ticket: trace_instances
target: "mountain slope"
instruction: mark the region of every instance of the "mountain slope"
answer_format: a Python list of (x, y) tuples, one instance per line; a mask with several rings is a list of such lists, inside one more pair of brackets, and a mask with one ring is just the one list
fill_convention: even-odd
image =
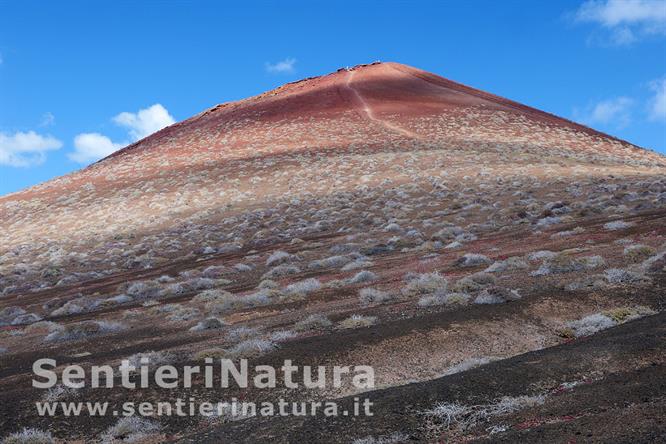
[[(320, 441), (324, 433), (334, 433), (338, 442), (398, 432), (417, 440), (513, 439), (545, 433), (554, 440), (595, 426), (567, 426), (549, 397), (556, 384), (595, 384), (593, 389), (567, 393), (582, 410), (608, 407), (589, 392), (609, 393), (620, 374), (649, 394), (649, 406), (623, 405), (596, 417), (607, 424), (633, 415), (641, 425), (639, 437), (657, 436), (661, 429), (649, 429), (650, 421), (663, 421), (663, 397), (650, 366), (664, 367), (664, 350), (654, 348), (657, 320), (662, 318), (666, 257), (666, 159), (662, 156), (538, 110), (394, 62), (360, 66), (293, 83), (252, 98), (215, 107), (150, 136), (82, 170), (0, 199), (0, 436), (29, 426), (49, 430), (61, 439), (90, 441), (101, 437), (119, 419), (114, 417), (37, 417), (33, 404), (41, 398), (107, 400), (114, 406), (139, 399), (147, 402), (193, 398), (196, 402), (226, 400), (348, 400), (363, 393), (348, 383), (323, 389), (206, 389), (197, 377), (191, 389), (85, 389), (48, 393), (31, 387), (31, 365), (45, 355), (84, 366), (118, 364), (122, 358), (149, 356), (158, 363), (199, 364), (207, 357), (249, 358), (252, 364), (280, 365), (286, 358), (303, 365), (370, 365), (376, 370), (375, 385), (368, 395), (380, 403), (384, 418), (232, 422), (227, 414), (210, 417), (160, 417), (148, 442), (224, 437), (248, 442), (253, 424), (265, 424), (257, 433), (283, 443), (304, 432)], [(529, 366), (515, 364), (536, 356), (552, 364), (549, 374), (532, 373)], [(441, 405), (478, 405), (451, 422)], [(615, 347), (603, 338), (625, 336), (643, 348)], [(596, 358), (569, 364), (561, 357), (584, 355), (591, 340)], [(524, 407), (530, 403), (546, 416), (524, 421)], [(403, 407), (396, 400), (415, 398), (432, 388), (430, 397)], [(472, 391), (465, 390), (479, 373), (490, 379)], [(440, 388), (451, 380), (464, 387), (454, 393)], [(619, 432), (611, 428), (599, 434), (605, 439)], [(530, 374), (528, 387), (515, 375)], [(616, 328), (598, 340), (595, 332)], [(496, 416), (478, 422), (481, 413)]]

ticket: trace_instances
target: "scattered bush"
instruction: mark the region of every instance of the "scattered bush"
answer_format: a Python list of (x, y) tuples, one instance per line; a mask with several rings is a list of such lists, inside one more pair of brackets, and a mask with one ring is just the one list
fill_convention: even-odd
[(611, 284), (628, 284), (639, 283), (647, 279), (640, 273), (624, 269), (613, 268), (605, 270), (605, 277), (607, 281)]
[(324, 259), (318, 260), (313, 261), (308, 264), (308, 269), (313, 270), (317, 270), (329, 268), (337, 268), (342, 267), (351, 262), (352, 258), (348, 256), (344, 256), (336, 255)]
[(529, 267), (529, 265), (519, 257), (510, 257), (505, 260), (501, 261), (497, 261), (492, 264), (484, 270), (487, 273), (499, 273), (521, 269), (525, 269)]
[(537, 270), (531, 273), (532, 276), (540, 276), (554, 274), (560, 274), (574, 272), (583, 270), (587, 268), (586, 261), (574, 257), (565, 253), (561, 253), (545, 260)]
[(455, 403), (442, 403), (438, 404), (431, 410), (424, 413), (442, 422), (447, 428), (454, 426), (464, 431), (471, 429), (481, 422), (485, 422), (494, 417), (499, 416), (506, 415), (517, 411), (542, 405), (545, 401), (545, 395), (539, 395), (535, 396), (504, 397), (491, 404), (470, 406), (466, 406)]
[(411, 296), (438, 293), (443, 294), (447, 292), (448, 280), (436, 272), (423, 274), (411, 275), (407, 275), (407, 285), (402, 289), (402, 293), (407, 296)]
[(9, 325), (13, 322), (16, 317), (26, 314), (25, 310), (19, 307), (15, 307), (7, 307), (0, 311), (0, 326)]
[(350, 271), (359, 269), (363, 268), (367, 268), (373, 266), (374, 264), (373, 262), (365, 259), (358, 259), (351, 262), (350, 262), (341, 268), (341, 271)]
[(173, 285), (168, 287), (168, 291), (174, 294), (180, 294), (184, 292), (191, 291), (210, 289), (218, 285), (226, 285), (231, 281), (225, 280), (217, 280), (204, 277), (196, 277), (180, 283), (180, 287), (183, 288), (176, 291), (173, 290), (174, 286)]
[(58, 384), (47, 391), (42, 398), (42, 400), (48, 402), (52, 402), (75, 397), (78, 395), (77, 389), (72, 388), (65, 386), (61, 384)]
[(192, 331), (201, 331), (219, 329), (223, 328), (227, 324), (216, 317), (211, 317), (203, 320), (198, 323), (189, 330)]
[(455, 261), (454, 265), (461, 267), (473, 267), (481, 265), (487, 265), (493, 262), (486, 256), (481, 254), (467, 253)]
[(208, 348), (210, 349), (205, 349), (198, 352), (194, 354), (194, 360), (205, 360), (206, 358), (217, 359), (221, 359), (225, 358), (229, 356), (229, 352), (225, 349), (221, 348)]
[(243, 273), (248, 272), (253, 270), (253, 267), (246, 264), (240, 263), (237, 264), (233, 266), (234, 270), (240, 273)]
[(610, 317), (600, 313), (587, 316), (579, 320), (569, 322), (565, 325), (570, 329), (575, 337), (589, 336), (597, 332), (617, 325), (618, 323)]
[(596, 255), (594, 256), (588, 256), (580, 258), (580, 260), (586, 269), (592, 269), (604, 266), (606, 263), (602, 256)]
[(550, 259), (556, 256), (558, 254), (547, 250), (541, 250), (529, 254), (528, 256), (528, 260), (533, 261), (537, 261)]
[(11, 434), (2, 440), (2, 444), (54, 444), (55, 440), (50, 432), (47, 432), (32, 428), (24, 428), (22, 431)]
[(226, 292), (224, 292), (215, 299), (207, 303), (205, 307), (206, 311), (213, 315), (219, 315), (235, 309), (240, 309), (263, 306), (269, 304), (271, 301), (271, 297), (274, 293), (274, 290), (269, 290), (263, 289), (251, 294), (242, 296), (236, 295)]
[(262, 289), (278, 289), (280, 285), (276, 282), (272, 280), (268, 279), (263, 279), (259, 284), (257, 288)]
[(103, 300), (104, 301), (101, 301), (100, 305), (106, 307), (110, 306), (114, 306), (128, 303), (133, 301), (133, 298), (129, 296), (124, 294), (120, 294)]
[(163, 288), (158, 283), (151, 281), (138, 281), (130, 284), (126, 289), (125, 293), (131, 296), (136, 299), (141, 299), (158, 298), (163, 295)]
[(626, 229), (631, 227), (635, 225), (633, 222), (627, 222), (620, 220), (617, 221), (609, 222), (603, 225), (604, 229), (611, 231), (614, 231)]
[(464, 245), (460, 242), (458, 241), (454, 241), (444, 246), (445, 249), (455, 249), (460, 248)]
[(297, 322), (294, 326), (294, 329), (301, 332), (304, 331), (323, 329), (330, 327), (332, 323), (326, 316), (319, 314), (313, 314), (302, 320)]
[(177, 360), (177, 356), (173, 353), (169, 351), (150, 351), (146, 352), (136, 353), (128, 357), (127, 360), (129, 364), (137, 368), (137, 369), (143, 365), (151, 369), (155, 368), (162, 365), (172, 364)]
[(576, 235), (581, 234), (585, 232), (585, 229), (581, 227), (577, 227), (572, 230), (562, 231), (555, 233), (550, 236), (551, 239), (555, 239), (559, 238), (570, 237)]
[(351, 444), (401, 444), (410, 442), (409, 436), (402, 433), (397, 432), (390, 435), (388, 435), (377, 437), (368, 436), (363, 438), (355, 439)]
[(459, 279), (452, 287), (452, 291), (463, 293), (474, 293), (481, 290), (486, 287), (495, 283), (496, 279), (493, 275), (485, 272), (479, 272)]
[(255, 338), (243, 341), (237, 344), (229, 351), (232, 356), (243, 358), (247, 358), (259, 356), (277, 349), (277, 345), (273, 341)]
[(267, 258), (266, 263), (267, 266), (271, 267), (286, 263), (292, 261), (296, 258), (287, 252), (278, 250), (274, 252)]
[(438, 293), (436, 294), (431, 294), (420, 297), (417, 303), (418, 307), (424, 307), (422, 308), (434, 306), (439, 306), (447, 304), (448, 300), (448, 295), (445, 293)]
[(283, 277), (300, 273), (301, 269), (294, 265), (282, 264), (284, 265), (279, 265), (273, 268), (267, 272), (262, 276), (262, 279), (271, 279)]
[(581, 290), (592, 290), (604, 288), (607, 285), (604, 276), (600, 275), (593, 275), (584, 278), (580, 281), (571, 282), (565, 285), (565, 290), (571, 292)]
[(270, 340), (276, 342), (283, 342), (293, 338), (297, 336), (298, 335), (294, 332), (290, 330), (280, 330), (278, 331), (272, 332), (270, 335)]
[(315, 278), (311, 278), (293, 283), (289, 285), (285, 288), (284, 292), (290, 295), (294, 294), (296, 295), (305, 296), (320, 289), (321, 288), (321, 284), (319, 280)]
[(487, 293), (489, 292), (484, 291), (475, 298), (474, 303), (477, 304), (496, 304), (505, 303), (504, 299), (495, 294)]
[(356, 284), (361, 283), (372, 282), (378, 280), (378, 276), (374, 273), (370, 271), (364, 270), (359, 272), (354, 276), (347, 281), (351, 284)]
[(32, 324), (38, 322), (42, 320), (42, 317), (34, 313), (25, 313), (27, 314), (20, 315), (15, 318), (14, 319), (11, 323), (11, 325), (19, 325)]
[(48, 334), (45, 339), (47, 342), (66, 341), (84, 339), (104, 334), (116, 332), (125, 328), (122, 325), (118, 323), (103, 321), (93, 321), (90, 320), (69, 324)]
[(202, 273), (202, 277), (206, 278), (215, 279), (219, 278), (224, 275), (227, 271), (226, 267), (222, 266), (210, 266), (206, 268), (205, 268)]
[(351, 316), (338, 323), (338, 328), (343, 329), (348, 329), (363, 328), (371, 326), (377, 323), (378, 318), (374, 316), (366, 316), (355, 314)]
[(555, 216), (549, 216), (542, 218), (537, 221), (536, 224), (537, 227), (542, 228), (548, 227), (552, 225), (558, 224), (562, 222), (562, 218)]
[(394, 300), (395, 296), (388, 292), (383, 291), (371, 288), (364, 288), (359, 291), (359, 299), (361, 304), (363, 305), (382, 304)]
[(244, 326), (240, 326), (229, 330), (226, 336), (228, 340), (234, 342), (238, 342), (250, 339), (255, 338), (260, 335), (260, 331), (255, 328)]
[(474, 301), (475, 304), (495, 304), (518, 300), (522, 298), (516, 290), (507, 289), (498, 287), (491, 287), (480, 292), (480, 293)]
[(103, 444), (108, 444), (120, 442), (138, 442), (146, 439), (151, 435), (158, 433), (162, 427), (156, 422), (141, 417), (133, 416), (121, 418), (116, 424), (110, 427), (102, 434), (101, 439)]
[(214, 301), (219, 302), (228, 300), (229, 298), (233, 298), (233, 295), (227, 291), (219, 289), (210, 289), (202, 292), (193, 297), (192, 301), (197, 303), (202, 302), (209, 302)]
[(641, 263), (640, 268), (647, 272), (651, 272), (666, 271), (666, 251), (662, 251), (647, 259)]
[(639, 306), (634, 307), (622, 307), (610, 310), (603, 312), (603, 315), (610, 317), (614, 321), (618, 323), (624, 323), (650, 315), (656, 314), (655, 311), (647, 307)]
[(633, 263), (640, 262), (655, 254), (656, 252), (655, 248), (640, 244), (628, 246), (624, 248), (623, 254), (629, 261)]
[(174, 322), (190, 321), (200, 316), (200, 312), (197, 308), (177, 306), (179, 307), (177, 309), (169, 313), (166, 317), (167, 320)]
[(484, 357), (480, 358), (473, 357), (465, 360), (455, 365), (450, 367), (444, 371), (443, 376), (450, 375), (466, 371), (485, 365), (489, 363), (494, 359)]
[(50, 314), (53, 316), (62, 316), (90, 312), (94, 310), (100, 306), (103, 301), (96, 299), (92, 299), (85, 297), (80, 297), (67, 302), (59, 308), (55, 310)]

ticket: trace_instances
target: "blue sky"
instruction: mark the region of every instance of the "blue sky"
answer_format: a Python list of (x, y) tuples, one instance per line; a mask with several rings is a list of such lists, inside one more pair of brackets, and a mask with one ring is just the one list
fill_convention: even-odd
[(666, 154), (666, 0), (532, 1), (525, 0), (395, 1), (317, 2), (243, 2), (243, 6), (203, 1), (143, 1), (49, 2), (0, 0), (0, 195), (15, 191), (82, 167), (106, 153), (172, 122), (185, 119), (215, 104), (244, 98), (299, 78), (327, 73), (340, 67), (379, 60), (401, 62), (583, 123), (634, 143)]

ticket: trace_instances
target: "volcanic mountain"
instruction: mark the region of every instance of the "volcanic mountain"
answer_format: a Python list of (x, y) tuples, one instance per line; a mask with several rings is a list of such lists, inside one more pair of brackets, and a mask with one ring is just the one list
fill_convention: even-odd
[[(0, 198), (0, 436), (32, 427), (66, 440), (125, 440), (211, 442), (350, 442), (569, 441), (582, 434), (598, 441), (650, 441), (664, 435), (664, 314), (666, 234), (666, 160), (663, 156), (551, 114), (400, 64), (374, 62), (295, 82), (246, 100), (219, 105), (149, 136), (84, 169)], [(361, 390), (349, 384), (321, 389), (206, 388), (197, 377), (192, 388), (127, 390), (60, 387), (46, 393), (31, 386), (32, 363), (41, 356), (88, 367), (150, 358), (152, 364), (184, 365), (220, 357), (278, 366), (287, 358), (304, 365), (340, 366), (371, 365), (376, 373), (375, 388)], [(44, 400), (162, 401), (177, 398), (213, 401), (234, 397), (248, 401), (333, 400), (348, 407), (358, 395), (374, 400), (374, 417), (235, 417), (225, 410), (209, 417), (161, 417), (123, 422), (111, 416), (36, 416), (34, 402)]]

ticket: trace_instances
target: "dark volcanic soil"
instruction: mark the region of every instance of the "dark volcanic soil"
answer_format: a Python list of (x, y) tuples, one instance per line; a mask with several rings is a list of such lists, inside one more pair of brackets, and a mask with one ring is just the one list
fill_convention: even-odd
[[(350, 443), (354, 438), (388, 435), (398, 432), (408, 435), (411, 441), (419, 442), (437, 439), (447, 443), (451, 438), (445, 430), (438, 439), (424, 432), (426, 419), (422, 413), (440, 402), (456, 402), (464, 404), (484, 404), (505, 396), (516, 396), (545, 392), (551, 393), (543, 406), (499, 418), (511, 428), (499, 437), (485, 436), (482, 427), (472, 432), (465, 440), (488, 442), (548, 442), (559, 443), (582, 442), (631, 443), (663, 441), (666, 437), (666, 315), (662, 313), (619, 326), (589, 338), (495, 362), (476, 369), (426, 382), (364, 393), (374, 404), (373, 417), (251, 419), (228, 425), (184, 439), (179, 442), (221, 442)], [(582, 380), (586, 382), (569, 390), (557, 391), (562, 383)], [(350, 410), (354, 398), (346, 398), (343, 402)], [(495, 420), (483, 425), (489, 427), (500, 420)]]

